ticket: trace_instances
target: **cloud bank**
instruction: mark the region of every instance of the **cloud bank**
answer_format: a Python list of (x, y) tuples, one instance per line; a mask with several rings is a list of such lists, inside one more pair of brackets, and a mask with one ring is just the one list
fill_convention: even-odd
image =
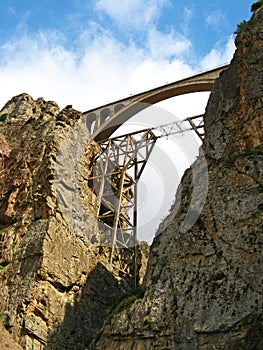
[(99, 11), (111, 18), (111, 20), (121, 27), (127, 29), (131, 28), (134, 30), (141, 30), (142, 26), (149, 26), (154, 24), (158, 19), (164, 6), (169, 4), (169, 0), (122, 0), (121, 5), (119, 0), (98, 0), (95, 7), (97, 11)]
[[(27, 26), (28, 11), (17, 26), (16, 34), (0, 45), (0, 79), (2, 88), (0, 98), (0, 108), (12, 97), (23, 92), (29, 93), (33, 98), (44, 97), (44, 99), (56, 101), (62, 108), (69, 104), (78, 110), (83, 111), (171, 82), (178, 80), (204, 70), (229, 62), (234, 52), (234, 39), (229, 37), (225, 43), (218, 43), (201, 57), (196, 57), (195, 49), (189, 35), (189, 30), (194, 13), (194, 7), (185, 7), (180, 32), (177, 26), (167, 27), (163, 30), (157, 25), (163, 9), (170, 7), (169, 0), (122, 0), (121, 7), (119, 0), (99, 0), (97, 1), (87, 1), (82, 12), (71, 13), (68, 19), (75, 36), (71, 46), (64, 30), (47, 28), (33, 32)], [(184, 168), (190, 164), (178, 167), (178, 156), (173, 164), (173, 157), (178, 151), (173, 143), (166, 142), (160, 143), (157, 150), (158, 163), (153, 160), (141, 181), (140, 216), (142, 226), (139, 231), (144, 239), (151, 240), (153, 226), (157, 226), (160, 218), (165, 216), (174, 196), (172, 189), (178, 184)], [(173, 121), (173, 114), (180, 118), (203, 113), (209, 93), (182, 96), (159, 103), (158, 106), (172, 113), (160, 113), (172, 118), (164, 120), (157, 115), (155, 125)], [(151, 126), (153, 122), (152, 113), (148, 112), (148, 120), (145, 116), (142, 121), (138, 116), (128, 122), (132, 125), (146, 127)], [(165, 184), (157, 166), (165, 154), (169, 158), (163, 166), (164, 170), (169, 165), (171, 178), (167, 177)], [(223, 20), (211, 12), (206, 21), (207, 25), (215, 26), (217, 20)], [(85, 15), (94, 2), (93, 12), (97, 15), (91, 18)], [(152, 202), (161, 204), (153, 213)], [(169, 196), (165, 191), (169, 187)], [(159, 197), (159, 192), (166, 198)]]
[[(0, 98), (0, 107), (15, 94), (27, 92), (35, 98), (42, 96), (46, 99), (55, 100), (62, 108), (68, 104), (72, 104), (77, 109), (84, 111), (109, 102), (191, 75), (198, 71), (210, 68), (229, 61), (232, 56), (234, 48), (233, 40), (229, 39), (226, 45), (216, 45), (208, 54), (201, 58), (199, 66), (188, 57), (194, 56), (194, 50), (190, 39), (173, 28), (168, 28), (165, 32), (158, 29), (158, 19), (163, 8), (169, 6), (169, 1), (165, 0), (152, 1), (132, 0), (123, 0), (119, 7), (119, 1), (107, 0), (98, 0), (93, 10), (97, 13), (97, 20), (92, 19), (87, 20), (85, 27), (75, 39), (75, 45), (70, 46), (66, 44), (66, 38), (62, 31), (47, 28), (33, 33), (26, 28), (26, 23), (23, 18), (23, 29), (16, 33), (14, 37), (1, 45), (0, 50), (0, 75), (1, 85), (5, 87), (2, 91)], [(130, 33), (127, 40), (121, 40), (113, 26), (122, 29), (124, 25)], [(143, 40), (143, 45), (134, 39), (139, 34)], [(103, 24), (106, 17), (113, 24), (109, 26)]]

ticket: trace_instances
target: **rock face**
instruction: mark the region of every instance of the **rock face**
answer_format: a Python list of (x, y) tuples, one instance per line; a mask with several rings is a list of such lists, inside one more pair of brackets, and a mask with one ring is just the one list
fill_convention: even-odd
[[(117, 259), (113, 256), (114, 264), (109, 264), (109, 248), (100, 246), (97, 242), (98, 236), (97, 222), (94, 218), (97, 206), (97, 199), (88, 186), (88, 165), (98, 148), (94, 142), (86, 147), (88, 135), (80, 113), (68, 106), (62, 110), (53, 102), (47, 102), (42, 99), (34, 101), (28, 94), (20, 94), (7, 103), (0, 113), (0, 243), (1, 247), (0, 262), (0, 310), (5, 327), (24, 349), (85, 349), (94, 338), (102, 326), (107, 311), (123, 293), (130, 292), (130, 277), (127, 271), (120, 271)], [(141, 257), (144, 262), (148, 247), (143, 247)], [(5, 346), (0, 340), (0, 347)]]
[[(47, 102), (40, 98), (35, 101), (27, 94), (17, 96), (7, 103), (0, 113), (0, 310), (5, 328), (24, 349), (45, 350), (52, 349), (118, 349), (129, 350), (149, 349), (206, 350), (211, 349), (258, 350), (263, 348), (263, 299), (262, 254), (263, 232), (263, 185), (262, 181), (263, 163), (263, 95), (263, 11), (262, 7), (257, 9), (249, 24), (236, 37), (237, 50), (230, 66), (216, 82), (208, 104), (205, 116), (206, 138), (203, 147), (203, 154), (184, 175), (169, 217), (163, 222), (152, 245), (142, 294), (131, 295), (129, 270), (121, 271), (117, 254), (112, 257), (113, 264), (109, 263), (110, 249), (100, 246), (98, 224), (94, 218), (98, 209), (98, 201), (88, 184), (89, 165), (98, 151), (98, 145), (92, 142), (87, 145), (88, 137), (81, 113), (68, 106), (62, 110), (53, 102)], [(193, 189), (202, 196), (207, 185), (206, 202), (195, 224), (188, 211)], [(142, 280), (148, 247), (142, 246), (138, 253)], [(1, 335), (0, 348), (4, 347), (6, 342)], [(192, 217), (196, 216), (197, 205)]]
[[(171, 214), (161, 226), (151, 248), (147, 274), (144, 285), (145, 295), (123, 311), (114, 315), (105, 327), (100, 339), (93, 343), (92, 349), (128, 349), (132, 350), (147, 349), (175, 349), (180, 350), (203, 349), (263, 349), (263, 257), (262, 253), (263, 235), (263, 94), (263, 6), (255, 12), (245, 29), (240, 31), (236, 39), (237, 50), (229, 68), (223, 73), (215, 84), (205, 114), (205, 125), (206, 137), (203, 147), (206, 163), (200, 157), (184, 175)], [(207, 171), (209, 180), (206, 201), (200, 216), (194, 225), (186, 231), (181, 229), (189, 206), (193, 187), (202, 193), (202, 175)], [(194, 171), (200, 175), (194, 180), (192, 175)]]

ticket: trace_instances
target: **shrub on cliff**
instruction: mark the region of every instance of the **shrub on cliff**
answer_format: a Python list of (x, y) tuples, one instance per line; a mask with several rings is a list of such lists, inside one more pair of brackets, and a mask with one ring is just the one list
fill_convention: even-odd
[(263, 0), (259, 0), (259, 1), (254, 2), (251, 7), (251, 12), (254, 12), (263, 5)]

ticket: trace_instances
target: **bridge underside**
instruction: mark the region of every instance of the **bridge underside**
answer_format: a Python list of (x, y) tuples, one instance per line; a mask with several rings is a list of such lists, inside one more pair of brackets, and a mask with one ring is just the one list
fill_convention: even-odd
[[(147, 162), (156, 140), (160, 137), (180, 132), (194, 130), (199, 137), (203, 139), (203, 121), (202, 116), (191, 117), (187, 118), (190, 127), (182, 129), (180, 122), (176, 122), (110, 139), (109, 138), (120, 126), (137, 113), (153, 104), (172, 97), (193, 92), (211, 91), (215, 80), (226, 67), (226, 66), (151, 90), (84, 113), (91, 140), (97, 141), (101, 149), (92, 166), (92, 173), (88, 180), (92, 190), (96, 195), (100, 203), (97, 215), (97, 219), (100, 224), (101, 237), (105, 236), (109, 238), (107, 245), (111, 247), (111, 262), (114, 254), (118, 253), (120, 264), (123, 271), (132, 273), (135, 287), (138, 279), (136, 268), (136, 247), (138, 243), (137, 238), (137, 183)], [(121, 252), (122, 248), (129, 252), (129, 258), (124, 264)], [(154, 129), (161, 131), (162, 136), (157, 136), (153, 133)]]
[(83, 113), (83, 115), (87, 117), (87, 126), (92, 139), (99, 141), (107, 139), (124, 123), (134, 115), (151, 105), (169, 98), (184, 94), (196, 92), (211, 91), (215, 81), (218, 77), (228, 66), (224, 66), (219, 68), (195, 75), (191, 77), (169, 84), (120, 100)]

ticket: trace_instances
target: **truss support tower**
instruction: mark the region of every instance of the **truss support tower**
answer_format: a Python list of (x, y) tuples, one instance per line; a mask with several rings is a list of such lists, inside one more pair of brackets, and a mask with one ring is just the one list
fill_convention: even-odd
[(111, 248), (110, 263), (119, 264), (120, 270), (127, 274), (128, 272), (134, 280), (134, 288), (137, 284), (138, 274), (136, 270), (137, 262), (137, 254), (136, 249), (138, 244), (137, 235), (137, 185), (155, 144), (157, 139), (154, 133), (149, 129), (140, 131), (116, 137), (99, 142), (100, 150), (94, 161), (92, 166), (93, 170), (89, 180), (89, 185), (97, 196), (99, 205), (97, 211), (97, 216), (99, 223), (101, 241), (101, 245), (108, 246)]

